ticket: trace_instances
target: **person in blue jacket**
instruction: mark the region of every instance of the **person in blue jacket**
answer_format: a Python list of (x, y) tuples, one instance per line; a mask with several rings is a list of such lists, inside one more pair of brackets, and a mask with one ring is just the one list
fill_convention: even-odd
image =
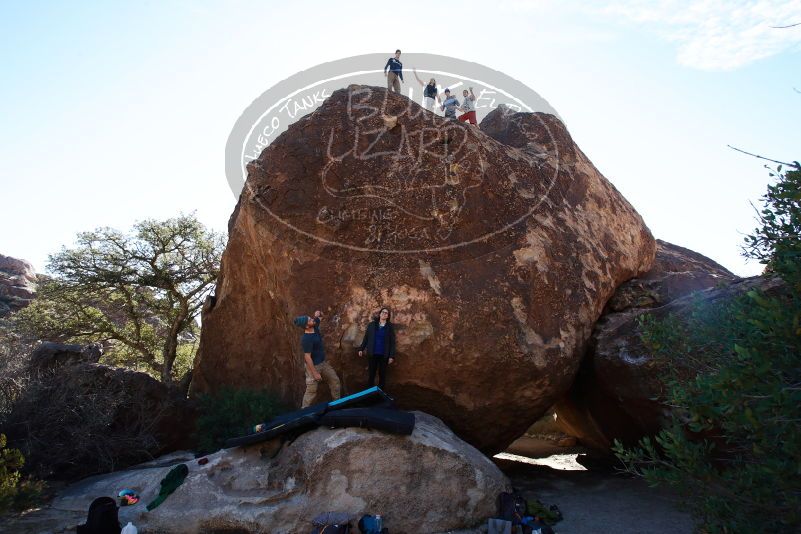
[(375, 386), (375, 377), (377, 371), (379, 375), (379, 387), (384, 389), (386, 382), (387, 365), (395, 362), (395, 335), (393, 326), (390, 320), (390, 310), (384, 306), (374, 320), (369, 323), (362, 342), (358, 350), (358, 355), (362, 356), (366, 353), (369, 360), (368, 369), (368, 387)]
[(400, 83), (403, 82), (402, 64), (400, 60), (401, 50), (397, 49), (394, 56), (389, 58), (384, 68), (385, 77), (387, 77), (387, 88), (391, 91), (398, 93), (400, 93)]

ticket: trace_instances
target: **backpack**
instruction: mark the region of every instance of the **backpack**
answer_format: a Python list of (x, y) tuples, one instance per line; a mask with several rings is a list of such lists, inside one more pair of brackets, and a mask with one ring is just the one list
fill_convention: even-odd
[(372, 515), (365, 515), (359, 520), (358, 525), (359, 529), (362, 534), (385, 534), (389, 531), (385, 528), (379, 529), (378, 521), (376, 516)]
[(527, 502), (519, 493), (515, 492), (511, 493), (506, 492), (502, 492), (498, 495), (497, 502), (497, 517), (507, 521), (511, 521), (513, 525), (520, 525), (527, 511)]
[(99, 497), (91, 503), (88, 511), (86, 523), (77, 527), (78, 534), (120, 534), (121, 528), (118, 518), (118, 509), (115, 500), (110, 497)]

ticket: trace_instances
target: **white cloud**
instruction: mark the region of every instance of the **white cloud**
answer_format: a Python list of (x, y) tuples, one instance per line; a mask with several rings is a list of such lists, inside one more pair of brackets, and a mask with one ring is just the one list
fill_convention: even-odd
[(769, 57), (798, 46), (801, 41), (801, 26), (784, 29), (776, 29), (771, 26), (781, 26), (801, 22), (801, 0), (780, 1), (772, 0), (670, 0), (659, 2), (636, 0), (621, 0), (601, 10), (605, 13), (616, 16), (654, 30), (664, 38), (678, 44), (677, 59), (680, 64), (703, 70), (732, 70), (763, 58)]

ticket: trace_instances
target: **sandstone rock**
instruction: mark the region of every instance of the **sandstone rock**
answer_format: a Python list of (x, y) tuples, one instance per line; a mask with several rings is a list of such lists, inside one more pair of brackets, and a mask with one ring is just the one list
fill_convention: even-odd
[(596, 325), (591, 346), (569, 394), (556, 404), (557, 422), (561, 430), (579, 438), (585, 446), (604, 450), (610, 447), (612, 439), (617, 438), (634, 441), (646, 433), (653, 433), (658, 429), (662, 411), (660, 404), (654, 400), (661, 388), (659, 381), (652, 375), (660, 371), (644, 361), (637, 362), (626, 357), (610, 357), (610, 353), (631, 354), (624, 349), (637, 339), (636, 318), (647, 309), (663, 307), (678, 298), (703, 290), (726, 286), (739, 278), (714, 261), (696, 252), (658, 239), (656, 257), (652, 267), (647, 273), (622, 284), (609, 301), (602, 317)]
[(36, 286), (36, 274), (33, 267), (29, 262), (0, 254), (0, 317), (6, 314), (20, 309), (28, 305), (35, 296)]
[[(653, 238), (637, 213), (575, 145), (563, 124), (552, 115), (494, 110), (477, 128), (438, 117), (402, 96), (374, 87), (354, 86), (334, 92), (319, 109), (295, 123), (248, 166), (249, 176), (232, 219), (213, 305), (206, 308), (192, 391), (212, 391), (226, 384), (270, 388), (291, 404), (299, 404), (305, 386), (299, 343), (301, 331), (290, 324), (293, 316), (322, 309), (326, 315), (322, 328), (328, 356), (349, 393), (365, 387), (365, 363), (354, 355), (367, 323), (382, 304), (391, 307), (397, 332), (398, 358), (390, 373), (388, 389), (402, 406), (436, 414), (461, 437), (484, 451), (499, 451), (524, 432), (570, 387), (593, 325), (618, 284), (650, 269), (655, 249)], [(397, 124), (389, 130), (382, 116), (396, 117)]]
[[(495, 500), (499, 492), (510, 490), (509, 482), (492, 461), (459, 439), (436, 418), (417, 411), (417, 424), (412, 436), (398, 436), (357, 428), (314, 430), (285, 445), (273, 460), (275, 441), (259, 446), (223, 450), (208, 456), (208, 463), (201, 465), (190, 456), (173, 455), (157, 463), (158, 467), (143, 465), (131, 470), (95, 477), (66, 488), (52, 503), (50, 507), (65, 511), (85, 511), (94, 497), (115, 494), (122, 488), (134, 489), (142, 499), (136, 506), (120, 508), (121, 523), (132, 521), (143, 532), (175, 533), (220, 532), (299, 533), (312, 531), (311, 519), (326, 511), (346, 512), (357, 518), (366, 513), (382, 514), (385, 526), (394, 534), (445, 532), (480, 524), (495, 513)], [(146, 513), (145, 507), (158, 493), (159, 483), (173, 465), (182, 462), (189, 466), (189, 474), (184, 483), (156, 509)]]
[(708, 289), (679, 298), (664, 306), (648, 310), (634, 309), (621, 313), (613, 313), (599, 321), (594, 334), (594, 348), (583, 364), (571, 394), (557, 404), (556, 411), (565, 431), (579, 438), (584, 445), (607, 449), (615, 438), (627, 443), (636, 442), (640, 437), (657, 433), (662, 426), (668, 409), (660, 402), (665, 392), (661, 378), (667, 371), (664, 363), (654, 359), (640, 339), (638, 319), (643, 313), (649, 313), (659, 320), (672, 314), (680, 320), (691, 312), (698, 298), (708, 303), (729, 299), (755, 288), (769, 292), (775, 291), (782, 286), (781, 281), (771, 278), (755, 277), (735, 281), (724, 287)]
[(727, 285), (737, 279), (735, 275), (714, 261), (693, 251), (661, 240), (657, 240), (656, 258), (652, 269), (642, 276), (625, 282), (617, 289), (607, 305), (606, 313), (617, 312), (632, 308), (648, 308), (662, 306), (680, 297), (693, 292), (714, 287)]

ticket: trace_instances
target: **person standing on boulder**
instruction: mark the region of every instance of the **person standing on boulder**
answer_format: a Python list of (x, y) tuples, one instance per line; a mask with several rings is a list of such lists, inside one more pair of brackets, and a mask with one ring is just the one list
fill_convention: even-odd
[(438, 91), (435, 78), (431, 78), (427, 85), (422, 81), (417, 74), (416, 70), (414, 70), (414, 74), (417, 80), (424, 89), (424, 108), (430, 110), (434, 110), (436, 105), (440, 100), (438, 95)]
[(379, 387), (384, 390), (386, 381), (387, 364), (394, 364), (395, 350), (395, 335), (393, 326), (390, 320), (390, 310), (385, 307), (380, 310), (378, 315), (369, 323), (364, 337), (358, 351), (358, 356), (364, 356), (365, 350), (369, 359), (368, 370), (368, 387), (374, 386), (376, 371), (379, 375)]
[(453, 120), (457, 119), (456, 115), (456, 111), (460, 105), (458, 100), (455, 96), (451, 96), (450, 89), (446, 88), (444, 92), (445, 96), (445, 100), (442, 104), (441, 108), (445, 113), (445, 117)]
[(316, 311), (314, 316), (300, 316), (294, 319), (294, 325), (305, 329), (301, 339), (301, 345), (304, 355), (306, 389), (304, 395), (301, 408), (309, 406), (315, 399), (319, 382), (323, 380), (327, 382), (333, 400), (340, 398), (341, 394), (341, 386), (340, 381), (335, 371), (325, 359), (322, 337), (319, 331), (319, 326), (322, 315), (320, 311)]
[(473, 93), (473, 89), (471, 86), (468, 90), (463, 90), (464, 101), (459, 109), (464, 112), (458, 119), (463, 122), (468, 120), (473, 125), (477, 125), (476, 110), (475, 102), (476, 98)]
[(394, 56), (389, 58), (384, 68), (385, 77), (387, 77), (387, 86), (388, 90), (400, 93), (400, 82), (403, 82), (402, 64), (400, 60), (401, 50), (397, 49)]

